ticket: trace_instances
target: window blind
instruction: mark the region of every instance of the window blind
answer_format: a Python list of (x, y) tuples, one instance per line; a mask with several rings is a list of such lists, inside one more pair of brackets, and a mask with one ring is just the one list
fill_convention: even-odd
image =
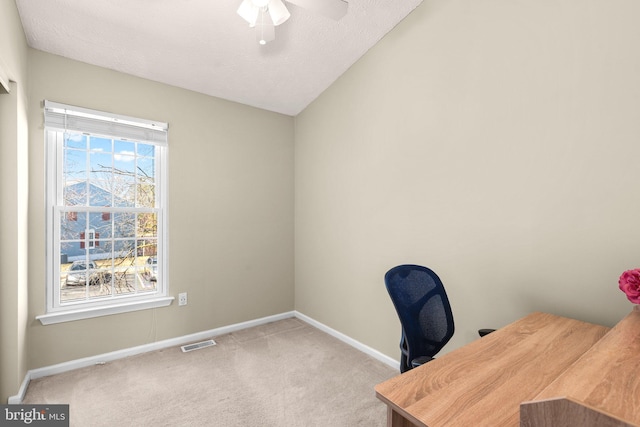
[(52, 102), (44, 100), (44, 108), (45, 128), (62, 131), (73, 131), (93, 134), (115, 138), (121, 138), (165, 146), (168, 145), (167, 133), (169, 128), (167, 123), (135, 118)]

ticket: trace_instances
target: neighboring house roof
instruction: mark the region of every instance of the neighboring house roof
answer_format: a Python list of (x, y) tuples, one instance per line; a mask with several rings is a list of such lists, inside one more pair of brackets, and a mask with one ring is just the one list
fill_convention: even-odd
[(77, 183), (66, 186), (64, 192), (65, 201), (67, 206), (86, 206), (87, 196), (87, 190), (89, 193), (89, 206), (107, 206), (122, 207), (131, 206), (132, 202), (128, 202), (126, 199), (113, 195), (110, 191), (92, 183), (87, 183), (85, 180)]

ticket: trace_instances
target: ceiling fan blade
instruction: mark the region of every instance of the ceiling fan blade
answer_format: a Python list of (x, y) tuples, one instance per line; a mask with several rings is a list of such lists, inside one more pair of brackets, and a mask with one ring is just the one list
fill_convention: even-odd
[(348, 3), (343, 0), (286, 0), (295, 5), (326, 16), (335, 20), (340, 20), (347, 13)]
[(288, 20), (290, 16), (289, 12), (281, 0), (271, 0), (268, 6), (268, 10), (271, 17), (274, 25), (276, 26), (281, 24)]
[(250, 27), (255, 26), (258, 15), (259, 9), (252, 4), (251, 0), (244, 0), (239, 7), (237, 11), (238, 15), (239, 15), (249, 23)]

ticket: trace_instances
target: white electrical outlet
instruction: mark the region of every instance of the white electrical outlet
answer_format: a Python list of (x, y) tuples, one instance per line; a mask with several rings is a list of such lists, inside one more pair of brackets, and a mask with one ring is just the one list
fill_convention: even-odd
[(187, 294), (186, 292), (184, 293), (179, 293), (178, 298), (178, 302), (179, 306), (182, 306), (187, 305)]

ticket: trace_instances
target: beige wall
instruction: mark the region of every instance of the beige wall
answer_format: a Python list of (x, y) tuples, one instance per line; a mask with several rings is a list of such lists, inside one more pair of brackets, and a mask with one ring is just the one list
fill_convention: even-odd
[(392, 266), (403, 263), (428, 265), (439, 273), (449, 293), (458, 329), (449, 349), (473, 340), (479, 327), (498, 327), (537, 309), (610, 325), (630, 311), (631, 305), (616, 287), (621, 271), (640, 266), (639, 186), (640, 130), (640, 25), (640, 3), (632, 0), (512, 1), (427, 0), (296, 118), (295, 198), (296, 244), (296, 309), (397, 359), (400, 325), (384, 288), (383, 275)]
[[(30, 156), (29, 160), (31, 184), (30, 208), (29, 277), (30, 324), (29, 329), (29, 368), (36, 368), (228, 325), (293, 310), (293, 118), (233, 103), (66, 59), (34, 50), (29, 50), (30, 93), (29, 98)], [(44, 99), (169, 123), (169, 261), (170, 295), (188, 292), (189, 305), (179, 308), (176, 302), (169, 307), (46, 326), (42, 326), (34, 317), (45, 311), (45, 241), (43, 121), (41, 103)]]
[(27, 370), (27, 341), (26, 327), (28, 320), (27, 295), (28, 276), (27, 269), (27, 230), (28, 164), (28, 146), (26, 101), (27, 73), (27, 46), (14, 1), (1, 1), (0, 6), (0, 69), (3, 75), (12, 81), (9, 94), (0, 93), (0, 296), (0, 402), (5, 403), (8, 397), (15, 394), (23, 380)]
[[(441, 275), (452, 301), (458, 328), (450, 349), (474, 339), (478, 327), (498, 327), (533, 310), (542, 310), (613, 325), (631, 309), (616, 283), (622, 270), (636, 266), (640, 240), (636, 225), (640, 202), (634, 159), (639, 156), (640, 107), (638, 3), (633, 0), (540, 2), (427, 0), (299, 116), (293, 119), (27, 49), (13, 2), (0, 2), (0, 58), (18, 84), (14, 99), (0, 98), (1, 201), (0, 278), (0, 400), (16, 393), (26, 370), (178, 336), (295, 309), (396, 358), (399, 326), (381, 279), (393, 265), (410, 262), (431, 266)], [(44, 157), (41, 101), (45, 99), (170, 123), (170, 293), (189, 292), (189, 304), (42, 327), (33, 317), (44, 312)], [(28, 223), (21, 222), (27, 208), (20, 201), (28, 194)], [(295, 258), (294, 253), (294, 176), (295, 180)]]

